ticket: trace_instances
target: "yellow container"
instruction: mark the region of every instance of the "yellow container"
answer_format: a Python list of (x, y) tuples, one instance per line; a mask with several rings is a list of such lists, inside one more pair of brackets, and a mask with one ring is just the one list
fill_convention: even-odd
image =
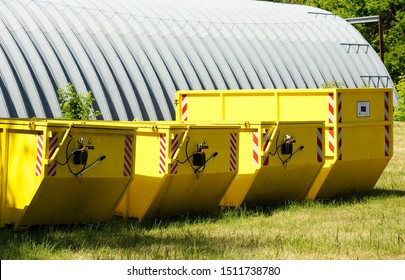
[(285, 200), (304, 200), (312, 182), (324, 163), (324, 144), (323, 140), (324, 122), (253, 122), (242, 124), (239, 136), (239, 169), (238, 174), (221, 201), (222, 206), (256, 205)]
[(145, 218), (151, 218), (175, 216), (188, 213), (200, 213), (216, 211), (220, 201), (237, 173), (238, 168), (237, 157), (238, 126), (217, 126), (211, 125), (181, 124), (173, 122), (139, 123), (134, 122), (133, 125), (137, 128), (135, 170), (134, 179), (117, 210), (118, 214), (127, 217), (134, 217), (141, 221)]
[[(371, 190), (386, 166), (393, 154), (392, 89), (387, 88), (341, 89), (325, 89), (264, 90), (186, 91), (179, 91), (176, 95), (176, 120), (181, 121), (251, 121), (325, 121), (325, 129), (323, 133), (325, 147), (325, 160), (322, 168), (317, 175), (306, 195), (306, 199), (323, 198)], [(210, 108), (208, 115), (206, 108)]]
[(0, 123), (1, 179), (1, 226), (8, 224), (13, 224), (15, 228), (23, 226), (47, 224), (64, 224), (105, 221), (111, 218), (112, 214), (131, 181), (134, 168), (133, 159), (135, 128), (124, 126), (119, 123), (111, 123), (92, 121), (83, 122), (60, 120), (23, 120), (1, 119)]

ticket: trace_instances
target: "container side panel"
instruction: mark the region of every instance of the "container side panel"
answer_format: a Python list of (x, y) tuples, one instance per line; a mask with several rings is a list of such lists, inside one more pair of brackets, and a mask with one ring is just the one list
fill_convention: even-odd
[(117, 204), (118, 199), (124, 191), (130, 179), (128, 178), (82, 178), (80, 184), (77, 183), (77, 178), (45, 178), (42, 183), (18, 224), (18, 226), (48, 224), (67, 224), (81, 222), (97, 222), (109, 220)]
[(329, 116), (328, 111), (328, 95), (320, 95), (316, 94), (306, 95), (292, 93), (290, 94), (282, 94), (279, 99), (280, 121), (327, 121)]
[(8, 163), (7, 201), (6, 203), (7, 207), (13, 208), (24, 209), (26, 205), (28, 205), (37, 190), (42, 176), (36, 176), (38, 137), (37, 134), (14, 132), (10, 130), (9, 138)]
[(276, 98), (273, 94), (271, 95), (261, 95), (248, 94), (244, 95), (226, 95), (224, 100), (225, 104), (224, 113), (224, 120), (229, 121), (245, 121), (243, 120), (253, 121), (276, 120), (277, 118)]
[(339, 161), (334, 164), (322, 186), (316, 198), (330, 198), (335, 196), (359, 193), (364, 193), (372, 190), (389, 161), (389, 158), (381, 158), (379, 159), (369, 159), (349, 161)]
[(347, 123), (361, 123), (383, 121), (385, 116), (384, 111), (384, 92), (385, 91), (381, 90), (377, 92), (373, 91), (372, 92), (362, 91), (346, 91), (342, 92), (342, 102), (341, 106), (342, 110), (342, 122)]
[(365, 126), (363, 127), (345, 127), (341, 129), (342, 133), (342, 139), (340, 143), (342, 152), (341, 153), (341, 160), (347, 161), (356, 160), (376, 159), (385, 157), (385, 140), (384, 142), (385, 131), (384, 126)]
[(206, 97), (205, 95), (200, 98), (192, 99), (188, 98), (187, 107), (183, 107), (183, 120), (187, 115), (187, 120), (190, 121), (200, 120), (203, 121), (213, 121), (222, 120), (222, 107), (220, 98), (217, 96), (207, 95)]

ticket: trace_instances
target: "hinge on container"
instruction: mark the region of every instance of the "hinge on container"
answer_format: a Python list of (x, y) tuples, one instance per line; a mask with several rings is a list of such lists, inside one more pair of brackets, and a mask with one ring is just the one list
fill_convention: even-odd
[(35, 117), (31, 118), (31, 119), (28, 125), (28, 126), (30, 130), (35, 130), (36, 126), (35, 121), (36, 121), (36, 117)]

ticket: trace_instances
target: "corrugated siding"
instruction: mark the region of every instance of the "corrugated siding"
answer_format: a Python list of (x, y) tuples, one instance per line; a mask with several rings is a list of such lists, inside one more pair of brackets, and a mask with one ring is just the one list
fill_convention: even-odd
[(393, 87), (389, 74), (378, 56), (356, 29), (344, 20), (326, 11), (306, 6), (243, 0), (52, 0), (0, 0), (0, 117), (59, 117), (60, 111), (56, 90), (71, 82), (78, 92), (92, 91), (95, 100), (95, 108), (102, 112), (102, 118), (108, 120), (131, 120), (135, 118), (142, 120), (174, 119), (173, 101), (176, 90), (197, 89), (317, 88), (332, 80), (343, 83), (348, 87)]

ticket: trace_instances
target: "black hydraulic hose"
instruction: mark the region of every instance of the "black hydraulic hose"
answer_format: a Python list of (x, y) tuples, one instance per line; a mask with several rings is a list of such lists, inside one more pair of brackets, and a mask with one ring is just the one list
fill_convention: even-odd
[(106, 156), (105, 155), (101, 155), (103, 156), (99, 157), (96, 161), (91, 164), (86, 168), (82, 169), (83, 170), (79, 172), (76, 176), (77, 176), (81, 175), (89, 170), (97, 164), (106, 158)]

